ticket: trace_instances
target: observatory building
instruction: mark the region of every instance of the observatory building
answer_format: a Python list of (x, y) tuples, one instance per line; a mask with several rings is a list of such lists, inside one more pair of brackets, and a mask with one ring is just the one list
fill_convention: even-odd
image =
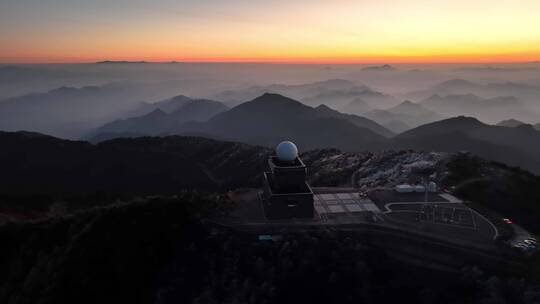
[(312, 218), (314, 213), (314, 196), (312, 190), (306, 181), (307, 170), (305, 165), (298, 156), (298, 151), (296, 145), (289, 141), (284, 141), (277, 146), (276, 151), (276, 156), (269, 157), (268, 162), (269, 171), (264, 172), (262, 202), (266, 218), (271, 219)]

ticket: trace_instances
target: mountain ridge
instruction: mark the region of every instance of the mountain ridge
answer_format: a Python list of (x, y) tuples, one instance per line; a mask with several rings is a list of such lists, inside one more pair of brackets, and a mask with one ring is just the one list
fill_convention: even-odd
[(537, 173), (540, 172), (540, 162), (536, 156), (540, 151), (540, 132), (536, 131), (532, 126), (526, 125), (513, 128), (488, 125), (472, 117), (459, 116), (423, 125), (398, 135), (394, 139), (393, 146), (401, 148), (428, 149), (451, 152), (462, 150), (468, 150), (480, 156), (513, 165), (517, 165)]
[(83, 138), (94, 140), (93, 137), (97, 137), (101, 134), (112, 134), (117, 133), (124, 134), (128, 133), (142, 135), (160, 135), (169, 133), (173, 129), (178, 128), (183, 124), (190, 121), (196, 121), (203, 122), (220, 113), (229, 109), (228, 107), (219, 102), (210, 100), (198, 99), (191, 99), (185, 96), (182, 95), (151, 105), (154, 110), (144, 115), (127, 118), (110, 122), (98, 128)]
[(255, 99), (241, 104), (228, 111), (218, 114), (207, 122), (201, 131), (207, 134), (215, 134), (225, 138), (263, 145), (272, 146), (285, 139), (293, 140), (309, 148), (324, 147), (331, 147), (349, 150), (360, 146), (364, 143), (379, 145), (385, 141), (384, 137), (366, 128), (361, 128), (349, 121), (342, 118), (330, 117), (321, 114), (321, 112), (298, 101), (278, 94), (266, 93)]

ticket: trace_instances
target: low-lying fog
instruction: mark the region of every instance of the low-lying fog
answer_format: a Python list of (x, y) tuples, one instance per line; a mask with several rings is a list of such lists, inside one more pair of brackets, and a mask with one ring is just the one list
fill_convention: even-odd
[[(136, 63), (98, 63), (92, 64), (24, 65), (0, 65), (0, 129), (37, 131), (67, 138), (79, 138), (93, 129), (116, 119), (134, 116), (140, 107), (179, 95), (200, 99), (211, 99), (232, 107), (267, 92), (279, 93), (312, 106), (323, 104), (340, 111), (367, 117), (398, 133), (427, 122), (460, 115), (474, 116), (484, 122), (494, 124), (504, 120), (514, 119), (535, 125), (540, 122), (540, 63), (516, 64), (473, 64), (417, 65), (407, 64), (385, 65), (292, 65), (270, 64)], [(408, 104), (395, 108), (407, 99), (421, 107), (412, 107)]]

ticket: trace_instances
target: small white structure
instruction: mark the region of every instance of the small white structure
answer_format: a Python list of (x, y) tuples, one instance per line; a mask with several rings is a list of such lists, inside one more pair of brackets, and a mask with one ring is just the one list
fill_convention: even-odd
[(438, 192), (438, 187), (436, 183), (432, 181), (428, 184), (428, 191), (433, 193)]
[(426, 188), (422, 185), (415, 185), (414, 187), (414, 191), (416, 192), (420, 192), (422, 193), (426, 191)]
[(400, 193), (409, 193), (414, 192), (415, 188), (412, 186), (408, 184), (400, 184), (402, 185), (397, 185), (395, 188), (396, 191)]
[(298, 150), (295, 144), (290, 141), (282, 141), (276, 148), (276, 153), (279, 160), (282, 161), (290, 162), (295, 160), (298, 156)]

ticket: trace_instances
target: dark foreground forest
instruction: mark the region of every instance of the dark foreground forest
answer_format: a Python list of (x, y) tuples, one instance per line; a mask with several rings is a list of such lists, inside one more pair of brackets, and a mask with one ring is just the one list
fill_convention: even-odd
[(213, 214), (225, 212), (229, 203), (221, 197), (203, 197), (187, 193), (179, 196), (147, 199), (122, 205), (96, 208), (65, 217), (22, 224), (10, 223), (0, 228), (0, 302), (5, 303), (308, 303), (534, 303), (540, 299), (540, 290), (530, 281), (503, 274), (489, 273), (471, 265), (451, 274), (424, 270), (397, 263), (386, 257), (385, 253), (373, 249), (354, 236), (329, 230), (298, 234), (285, 234), (282, 240), (262, 242), (244, 235), (217, 230), (205, 225), (203, 219)]
[[(3, 168), (0, 176), (0, 303), (372, 303), (538, 303), (540, 299), (540, 259), (537, 255), (515, 260), (522, 266), (520, 271), (485, 269), (469, 263), (454, 272), (429, 270), (398, 261), (354, 233), (329, 229), (299, 233), (283, 231), (281, 239), (259, 242), (256, 236), (219, 228), (209, 222), (214, 216), (228, 213), (234, 205), (225, 194), (230, 189), (259, 186), (265, 160), (271, 151), (265, 148), (193, 137), (120, 139), (94, 145), (84, 142), (67, 141), (32, 133), (1, 133), (0, 161)], [(539, 178), (523, 170), (484, 160), (469, 154), (456, 154), (439, 165), (448, 173), (443, 185), (479, 207), (511, 216), (531, 232), (540, 233), (538, 201)], [(310, 168), (309, 181), (318, 186), (334, 186), (348, 183), (353, 172), (362, 166), (369, 177), (381, 168), (393, 167), (395, 160), (412, 154), (407, 151), (390, 152), (377, 155), (369, 153), (345, 153), (331, 149), (310, 151), (302, 155)]]

